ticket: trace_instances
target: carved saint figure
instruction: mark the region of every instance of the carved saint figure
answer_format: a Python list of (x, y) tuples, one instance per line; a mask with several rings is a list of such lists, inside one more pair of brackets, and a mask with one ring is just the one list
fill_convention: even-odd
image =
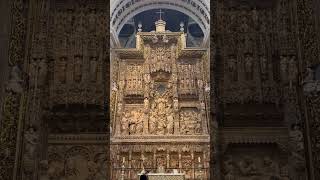
[(58, 74), (58, 78), (61, 84), (62, 82), (62, 84), (66, 83), (66, 79), (67, 63), (67, 59), (65, 57), (61, 57), (60, 59), (58, 68), (59, 68)]
[(263, 78), (264, 79), (268, 79), (268, 69), (269, 71), (268, 65), (269, 67), (268, 62), (265, 56), (262, 56), (258, 59), (260, 59), (260, 64), (261, 74)]
[(285, 56), (281, 56), (280, 59), (280, 69), (281, 79), (282, 81), (286, 81), (287, 80), (288, 68), (288, 58)]
[(39, 140), (39, 138), (33, 127), (30, 127), (25, 133), (24, 137), (25, 141), (25, 153), (23, 161), (23, 172), (26, 178), (31, 180), (34, 172), (34, 166), (36, 155), (37, 147)]
[(38, 74), (39, 80), (39, 85), (44, 85), (46, 83), (47, 77), (48, 66), (46, 60), (44, 60), (42, 59), (39, 63), (39, 76)]
[(230, 75), (230, 79), (234, 81), (237, 81), (238, 77), (237, 64), (237, 63), (236, 59), (232, 56), (232, 58), (231, 56), (228, 62), (228, 68)]
[(129, 133), (129, 128), (128, 130), (129, 126), (129, 122), (130, 114), (126, 113), (124, 113), (124, 115), (122, 119), (121, 120), (121, 134), (124, 135), (128, 135)]
[(92, 82), (95, 82), (97, 79), (97, 59), (96, 57), (92, 57), (90, 60), (90, 78)]
[(297, 152), (298, 153), (302, 151), (303, 151), (304, 147), (303, 138), (303, 134), (300, 129), (299, 125), (295, 124), (292, 127), (291, 131), (289, 132), (289, 136), (291, 141), (293, 150)]
[(297, 77), (297, 67), (296, 63), (295, 56), (292, 56), (289, 61), (288, 69), (290, 73), (288, 75), (290, 85), (290, 89), (295, 81), (296, 81)]
[(251, 55), (247, 54), (245, 60), (245, 74), (246, 80), (252, 80), (253, 78), (253, 59)]
[(76, 82), (80, 82), (82, 78), (82, 58), (79, 56), (75, 56), (74, 67), (74, 81)]
[(26, 153), (29, 158), (34, 158), (36, 154), (36, 151), (37, 145), (39, 141), (39, 137), (37, 133), (34, 129), (35, 128), (31, 127), (26, 131), (25, 135), (26, 147)]
[(14, 66), (11, 69), (9, 82), (7, 86), (7, 90), (17, 93), (22, 93), (23, 89), (22, 84), (23, 80), (22, 79), (22, 73), (18, 65)]

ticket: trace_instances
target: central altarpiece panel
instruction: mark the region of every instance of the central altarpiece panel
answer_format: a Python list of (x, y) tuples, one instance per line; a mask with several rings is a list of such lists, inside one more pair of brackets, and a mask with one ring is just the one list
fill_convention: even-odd
[(185, 34), (181, 32), (175, 32), (165, 31), (165, 21), (159, 20), (156, 24), (156, 31), (148, 32), (138, 32), (136, 36), (136, 49), (114, 49), (112, 63), (112, 76), (113, 86), (111, 98), (112, 122), (111, 147), (112, 179), (137, 179), (139, 173), (144, 169), (154, 173), (184, 173), (186, 179), (209, 179), (209, 173), (210, 141), (208, 119), (208, 91), (206, 85), (209, 80), (208, 70), (209, 71), (207, 50), (196, 48), (186, 48)]

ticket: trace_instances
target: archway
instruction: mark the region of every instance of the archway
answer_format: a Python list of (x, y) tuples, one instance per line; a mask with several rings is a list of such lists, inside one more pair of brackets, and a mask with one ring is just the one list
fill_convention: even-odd
[(120, 31), (127, 21), (128, 21), (136, 15), (144, 11), (161, 8), (165, 9), (169, 9), (179, 11), (187, 15), (193, 19), (199, 25), (202, 30), (204, 34), (204, 45), (208, 39), (210, 32), (210, 9), (208, 0), (204, 2), (201, 0), (181, 0), (174, 2), (170, 1), (154, 0), (150, 1), (132, 0), (116, 0), (111, 6), (111, 11), (112, 9), (111, 16), (110, 27), (111, 35), (113, 38), (117, 37)]

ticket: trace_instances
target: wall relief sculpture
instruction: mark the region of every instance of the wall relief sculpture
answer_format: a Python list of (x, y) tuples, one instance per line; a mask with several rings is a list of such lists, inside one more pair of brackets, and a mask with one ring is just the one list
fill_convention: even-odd
[(190, 109), (192, 110), (184, 110), (180, 112), (180, 133), (183, 134), (190, 135), (197, 134), (201, 134), (202, 130), (202, 124), (201, 119), (199, 115), (199, 112), (196, 110)]
[(173, 110), (171, 102), (169, 102), (168, 97), (165, 95), (162, 96), (154, 98), (154, 100), (151, 106), (150, 112), (149, 131), (152, 134), (162, 135), (169, 134), (173, 134), (174, 130), (174, 117)]

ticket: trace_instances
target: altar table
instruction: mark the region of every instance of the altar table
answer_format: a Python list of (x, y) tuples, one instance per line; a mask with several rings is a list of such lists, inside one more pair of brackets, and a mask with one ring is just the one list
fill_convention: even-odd
[[(147, 176), (148, 176), (148, 180), (184, 180), (185, 178), (185, 177), (184, 173), (148, 173)], [(138, 180), (140, 179), (140, 175), (141, 175), (143, 174), (138, 174)]]

